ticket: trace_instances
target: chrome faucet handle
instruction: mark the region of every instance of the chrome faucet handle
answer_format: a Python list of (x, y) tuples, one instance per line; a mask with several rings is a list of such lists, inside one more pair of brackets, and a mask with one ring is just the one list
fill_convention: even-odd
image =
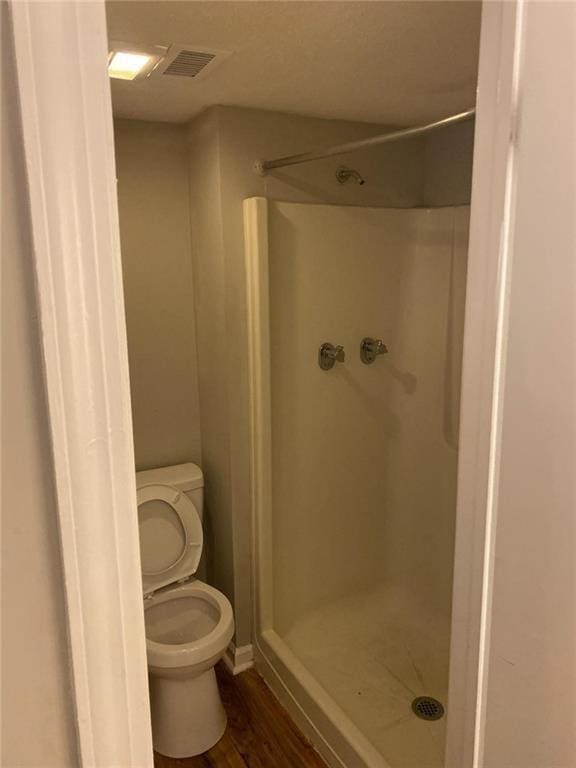
[(332, 356), (335, 361), (341, 362), (345, 362), (345, 356), (344, 347), (341, 345), (335, 345), (333, 350), (329, 351), (329, 355)]
[(341, 345), (334, 345), (328, 342), (325, 342), (320, 346), (318, 354), (318, 364), (322, 370), (329, 370), (334, 367), (335, 362), (344, 362), (345, 356), (344, 347)]
[(385, 354), (389, 351), (382, 340), (365, 337), (360, 344), (360, 355), (361, 361), (365, 364), (370, 364), (374, 362), (377, 356)]

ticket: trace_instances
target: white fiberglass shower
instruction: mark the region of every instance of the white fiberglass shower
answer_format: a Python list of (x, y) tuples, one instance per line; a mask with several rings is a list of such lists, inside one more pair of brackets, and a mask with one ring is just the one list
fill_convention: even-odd
[[(446, 716), (429, 722), (416, 716), (411, 706), (417, 697), (431, 697), (446, 706), (447, 697), (456, 494), (458, 424), (469, 212), (468, 207), (398, 209), (288, 203), (252, 198), (244, 203), (251, 332), (251, 352), (257, 618), (256, 647), (261, 671), (331, 765), (353, 768), (443, 768)], [(327, 371), (318, 365), (319, 348), (324, 342), (343, 347), (344, 358)], [(361, 341), (367, 337), (383, 341), (388, 351), (368, 364), (361, 359)]]

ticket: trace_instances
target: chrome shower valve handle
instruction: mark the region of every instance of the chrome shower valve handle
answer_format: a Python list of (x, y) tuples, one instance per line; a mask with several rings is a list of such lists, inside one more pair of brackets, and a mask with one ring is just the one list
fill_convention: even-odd
[(319, 367), (323, 370), (329, 370), (333, 368), (336, 362), (344, 362), (345, 356), (344, 347), (340, 345), (334, 345), (328, 342), (326, 342), (320, 346), (318, 354), (318, 361)]
[(385, 354), (389, 351), (382, 340), (365, 337), (360, 344), (360, 355), (361, 361), (365, 364), (371, 364), (375, 361), (377, 356)]

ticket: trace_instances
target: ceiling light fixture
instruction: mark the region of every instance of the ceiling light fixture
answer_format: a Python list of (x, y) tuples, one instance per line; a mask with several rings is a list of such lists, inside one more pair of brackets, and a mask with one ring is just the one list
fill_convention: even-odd
[(125, 52), (120, 51), (113, 54), (108, 66), (109, 75), (114, 78), (128, 80), (134, 80), (138, 75), (149, 62), (150, 58), (148, 55), (135, 53)]
[(168, 48), (160, 46), (149, 46), (116, 41), (110, 43), (110, 50), (108, 60), (108, 73), (111, 78), (126, 80), (130, 81), (148, 76), (165, 56)]

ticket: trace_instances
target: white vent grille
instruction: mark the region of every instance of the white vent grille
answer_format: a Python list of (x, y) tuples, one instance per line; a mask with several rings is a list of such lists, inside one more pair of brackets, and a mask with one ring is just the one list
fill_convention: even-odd
[(169, 48), (166, 54), (158, 65), (149, 75), (155, 78), (159, 76), (168, 75), (183, 78), (189, 78), (197, 81), (212, 73), (215, 68), (229, 57), (233, 52), (206, 48), (189, 43), (185, 44), (173, 43)]
[(200, 74), (217, 56), (213, 53), (187, 50), (181, 50), (177, 55), (164, 70), (162, 74), (169, 75), (193, 78)]

